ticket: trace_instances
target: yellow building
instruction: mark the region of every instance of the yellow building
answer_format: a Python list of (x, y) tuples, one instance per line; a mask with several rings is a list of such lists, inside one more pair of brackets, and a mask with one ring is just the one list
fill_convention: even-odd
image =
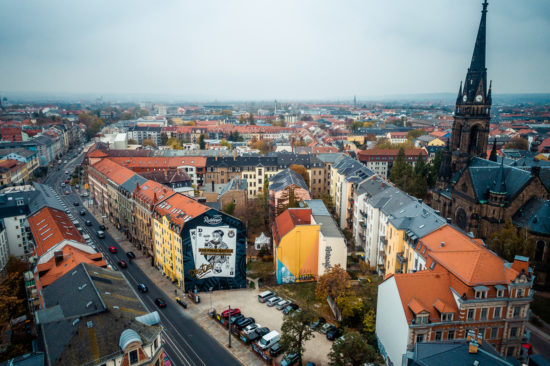
[[(155, 206), (153, 216), (154, 228), (153, 232), (154, 238), (154, 244), (155, 264), (159, 270), (173, 282), (177, 284), (181, 289), (185, 291), (184, 280), (183, 251), (181, 233), (183, 229), (185, 221), (195, 217), (207, 211), (209, 208), (181, 194), (177, 193)], [(185, 212), (185, 215), (175, 215), (179, 212)]]
[(445, 142), (438, 138), (436, 138), (428, 142), (428, 146), (445, 146), (446, 144)]
[(360, 145), (363, 145), (365, 142), (365, 136), (361, 135), (354, 135), (350, 136), (347, 136), (347, 141), (352, 142), (356, 142)]
[(387, 235), (386, 237), (388, 242), (387, 247), (385, 266), (385, 274), (406, 273), (407, 262), (403, 260), (405, 257), (404, 252), (406, 245), (404, 241), (404, 230), (399, 230), (389, 221), (387, 225), (386, 233)]

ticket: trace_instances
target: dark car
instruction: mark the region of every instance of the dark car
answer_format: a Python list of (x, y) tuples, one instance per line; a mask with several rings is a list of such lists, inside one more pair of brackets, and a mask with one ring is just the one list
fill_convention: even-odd
[(231, 320), (231, 324), (237, 324), (237, 322), (244, 318), (243, 314), (235, 314), (237, 315), (233, 315), (230, 320)]
[(283, 310), (283, 314), (287, 315), (291, 312), (298, 309), (300, 307), (296, 304), (290, 304)]
[(176, 297), (176, 302), (184, 308), (187, 309), (187, 303), (180, 298), (181, 297)]
[(167, 304), (165, 300), (162, 298), (155, 298), (154, 303), (160, 308), (166, 308)]
[(327, 339), (332, 341), (341, 336), (342, 336), (343, 332), (344, 331), (340, 328), (333, 328), (328, 331), (327, 331), (326, 335)]
[(86, 211), (83, 209), (81, 210), (80, 211), (80, 215), (82, 216), (86, 215)]
[(135, 259), (136, 258), (135, 254), (131, 251), (126, 253), (127, 257), (131, 259)]
[(316, 329), (326, 323), (326, 320), (322, 317), (320, 317), (315, 320), (315, 321), (310, 324), (310, 326), (312, 329)]
[(251, 342), (255, 341), (259, 339), (265, 335), (270, 332), (269, 328), (265, 327), (257, 329), (255, 331), (250, 334), (249, 333), (248, 340)]
[(235, 323), (236, 326), (242, 329), (248, 325), (255, 323), (255, 319), (250, 317), (246, 317), (248, 318), (243, 318), (239, 320)]
[(128, 265), (127, 264), (124, 260), (120, 260), (119, 259), (118, 264), (121, 268), (127, 268)]
[(229, 312), (229, 309), (222, 312), (222, 314), (221, 314), (223, 318), (228, 318), (230, 314), (234, 316), (234, 315), (241, 314), (241, 313), (240, 309), (236, 308), (235, 309), (231, 309), (231, 312)]
[(113, 246), (111, 246), (107, 249), (112, 253), (117, 253), (117, 248)]
[(283, 351), (283, 349), (280, 343), (278, 342), (271, 346), (270, 350), (269, 348), (269, 353), (272, 358), (276, 357), (282, 353)]
[(101, 224), (100, 226), (99, 224), (99, 229), (102, 230), (106, 230), (106, 227), (105, 226)]
[(85, 226), (92, 226), (92, 222), (90, 220), (86, 220), (85, 224), (87, 225)]
[(75, 202), (77, 201), (73, 202), (74, 206), (79, 206), (79, 202)]
[(148, 289), (146, 285), (142, 283), (141, 283), (139, 284), (138, 284), (137, 288), (141, 293), (145, 293), (148, 292)]
[(293, 353), (289, 354), (284, 357), (283, 358), (280, 364), (282, 366), (289, 366), (293, 365), (297, 363), (299, 359), (299, 355), (296, 353)]

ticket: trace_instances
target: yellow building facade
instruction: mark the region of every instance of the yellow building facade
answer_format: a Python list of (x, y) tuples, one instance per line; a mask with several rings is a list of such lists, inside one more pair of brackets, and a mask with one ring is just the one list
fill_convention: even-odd
[(386, 230), (387, 235), (386, 237), (388, 242), (386, 254), (385, 267), (385, 274), (406, 273), (408, 265), (406, 257), (405, 250), (408, 250), (408, 246), (404, 239), (404, 230), (399, 230), (390, 222), (388, 222)]
[(154, 240), (155, 264), (159, 270), (173, 282), (177, 284), (181, 289), (185, 291), (184, 284), (184, 273), (182, 255), (183, 252), (181, 238), (179, 231), (172, 230), (174, 226), (167, 216), (160, 216), (156, 215), (154, 219)]

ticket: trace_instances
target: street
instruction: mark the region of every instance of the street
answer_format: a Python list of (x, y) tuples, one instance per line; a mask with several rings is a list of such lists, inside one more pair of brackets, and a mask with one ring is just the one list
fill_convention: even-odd
[[(122, 272), (146, 307), (150, 311), (158, 311), (164, 328), (163, 333), (165, 351), (174, 365), (240, 365), (237, 359), (205, 331), (192, 319), (186, 314), (182, 307), (171, 298), (166, 298), (164, 294), (142, 271), (137, 265), (128, 260), (126, 254), (106, 229), (104, 239), (98, 239), (97, 234), (100, 224), (88, 210), (84, 204), (82, 198), (75, 188), (68, 185), (61, 187), (66, 177), (65, 170), (69, 170), (71, 175), (75, 166), (79, 165), (82, 160), (82, 153), (74, 159), (49, 175), (44, 183), (49, 185), (57, 192), (62, 203), (71, 213), (75, 220), (79, 220), (83, 233), (87, 233), (91, 238), (98, 251), (102, 252), (105, 259), (114, 269)], [(158, 308), (154, 302), (154, 298), (162, 297), (166, 301), (168, 306), (163, 309)], [(141, 282), (148, 287), (149, 291), (145, 293), (136, 291), (137, 287)], [(118, 260), (125, 260), (128, 264), (128, 268), (119, 268)], [(107, 249), (111, 246), (117, 247), (117, 253), (112, 253)], [(84, 225), (86, 220), (90, 220), (93, 224), (89, 226)], [(83, 217), (79, 213), (82, 209), (87, 211)], [(70, 192), (67, 196), (64, 191)], [(76, 201), (79, 205), (75, 206)]]

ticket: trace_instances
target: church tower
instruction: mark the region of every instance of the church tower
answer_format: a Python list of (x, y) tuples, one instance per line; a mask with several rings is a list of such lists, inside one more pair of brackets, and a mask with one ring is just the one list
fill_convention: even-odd
[(488, 2), (484, 0), (482, 14), (472, 58), (470, 66), (467, 72), (464, 84), (461, 82), (456, 102), (455, 113), (450, 146), (451, 163), (450, 165), (452, 174), (466, 167), (470, 158), (475, 157), (481, 157), (486, 158), (490, 123), (491, 95), (491, 85), (487, 85), (487, 71), (485, 63), (486, 37), (486, 18)]

